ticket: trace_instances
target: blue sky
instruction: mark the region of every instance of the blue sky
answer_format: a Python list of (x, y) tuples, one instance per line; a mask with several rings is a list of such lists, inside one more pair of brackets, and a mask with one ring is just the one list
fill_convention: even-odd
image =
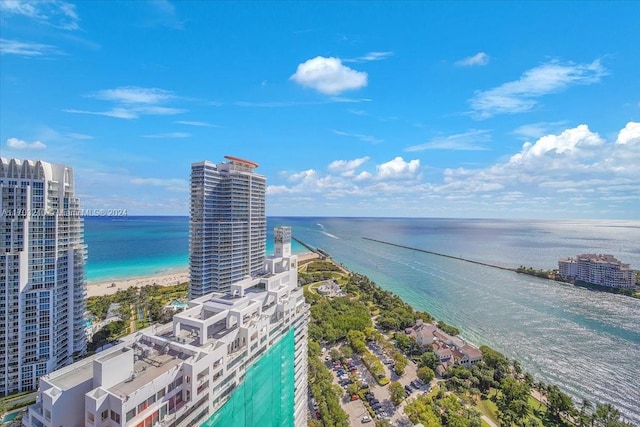
[(77, 192), (85, 208), (126, 209), (129, 214), (188, 214), (190, 163), (206, 159), (218, 163), (228, 154), (259, 162), (258, 172), (268, 176), (268, 215), (554, 218), (640, 218), (640, 185), (640, 2), (191, 2), (145, 1), (128, 2), (0, 1), (0, 154), (6, 158), (31, 158), (72, 165), (76, 174)]

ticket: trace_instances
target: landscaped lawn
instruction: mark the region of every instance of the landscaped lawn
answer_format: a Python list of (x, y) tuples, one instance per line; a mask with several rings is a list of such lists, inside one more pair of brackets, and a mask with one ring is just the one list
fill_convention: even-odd
[(475, 407), (479, 411), (497, 424), (498, 424), (497, 413), (498, 409), (495, 403), (488, 399), (482, 399), (479, 401), (477, 401)]

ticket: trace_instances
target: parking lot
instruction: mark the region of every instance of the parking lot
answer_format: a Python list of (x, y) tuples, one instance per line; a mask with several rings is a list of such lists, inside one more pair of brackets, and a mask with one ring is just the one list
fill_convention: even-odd
[[(341, 386), (346, 392), (341, 400), (341, 405), (349, 417), (350, 425), (366, 424), (375, 421), (371, 418), (386, 418), (394, 425), (410, 425), (402, 410), (404, 402), (396, 408), (391, 401), (387, 387), (379, 386), (359, 357), (355, 355), (341, 363), (340, 361), (332, 361), (329, 356), (331, 348), (323, 350), (322, 358), (325, 364), (332, 373), (334, 383)], [(393, 371), (393, 362), (384, 352), (380, 346), (370, 343), (369, 348), (372, 353), (378, 357), (385, 367), (385, 372), (392, 381), (397, 381), (404, 386), (407, 398), (413, 397), (430, 389), (430, 385), (422, 383), (417, 377), (417, 367), (413, 362), (409, 361), (404, 374), (399, 377)], [(367, 404), (357, 396), (348, 396), (347, 389), (354, 380), (364, 385), (361, 389)], [(368, 411), (366, 404), (373, 410), (373, 414)]]
[[(323, 349), (322, 357), (325, 364), (332, 373), (334, 383), (341, 386), (346, 391), (341, 401), (342, 407), (349, 416), (350, 425), (357, 425), (373, 423), (373, 418), (386, 418), (394, 425), (412, 425), (402, 411), (406, 400), (397, 407), (392, 404), (387, 386), (379, 386), (359, 357), (355, 355), (341, 363), (340, 361), (332, 361), (329, 356), (331, 348)], [(417, 365), (410, 360), (402, 376), (397, 376), (393, 371), (393, 360), (386, 355), (382, 347), (374, 343), (368, 343), (369, 350), (384, 364), (387, 376), (393, 381), (397, 381), (404, 386), (407, 399), (429, 391), (432, 384), (425, 384), (417, 378)], [(348, 387), (354, 380), (364, 385), (361, 389), (367, 404), (357, 396), (348, 396), (347, 391)], [(369, 412), (366, 405), (372, 408), (373, 414)]]

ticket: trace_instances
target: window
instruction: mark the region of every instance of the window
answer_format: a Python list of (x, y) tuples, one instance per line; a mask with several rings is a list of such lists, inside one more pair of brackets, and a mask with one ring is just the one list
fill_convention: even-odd
[(112, 410), (111, 411), (111, 420), (115, 421), (118, 424), (120, 424), (120, 414)]
[(158, 391), (156, 395), (158, 401), (159, 400), (165, 396), (165, 388), (163, 388), (159, 391)]
[(88, 412), (87, 415), (87, 419), (90, 424), (94, 424), (95, 419), (95, 415), (91, 412)]
[(104, 409), (106, 410), (102, 411), (101, 416), (101, 420), (103, 423), (106, 419), (107, 421), (108, 415), (108, 410)]
[(136, 416), (136, 409), (134, 408), (132, 409), (126, 413), (126, 421), (128, 422)]

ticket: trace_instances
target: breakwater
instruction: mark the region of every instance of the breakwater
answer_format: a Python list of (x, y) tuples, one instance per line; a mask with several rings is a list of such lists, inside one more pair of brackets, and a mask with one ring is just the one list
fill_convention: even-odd
[(410, 250), (429, 254), (447, 258), (461, 261), (484, 266), (495, 268), (502, 270), (515, 272), (518, 271), (514, 268), (511, 268), (489, 263), (477, 261), (469, 259), (445, 254), (427, 250), (394, 243), (375, 239), (366, 237), (362, 239), (374, 242), (397, 247)]

